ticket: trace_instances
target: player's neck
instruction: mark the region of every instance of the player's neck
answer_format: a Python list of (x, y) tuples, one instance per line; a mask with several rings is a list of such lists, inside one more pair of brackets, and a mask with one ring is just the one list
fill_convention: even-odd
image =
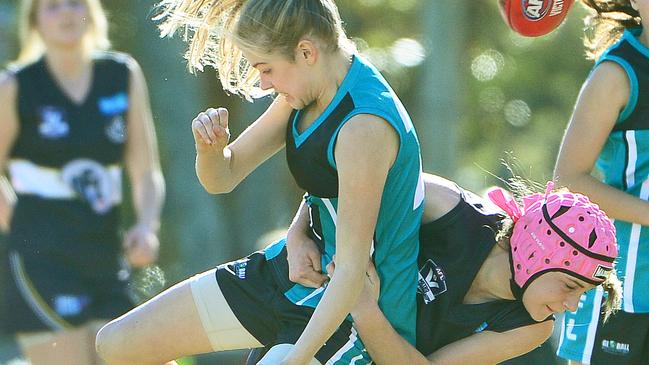
[(76, 79), (87, 73), (92, 61), (91, 54), (83, 47), (78, 47), (66, 49), (56, 48), (52, 47), (47, 49), (45, 53), (45, 57), (48, 67), (58, 78), (65, 79)]
[(312, 106), (319, 116), (329, 105), (335, 96), (340, 86), (347, 75), (351, 66), (352, 54), (346, 52), (342, 50), (331, 55), (323, 54), (323, 57), (328, 57), (329, 59), (323, 64), (327, 65), (326, 70), (323, 70), (322, 74), (325, 75), (321, 83), (321, 86), (316, 93), (316, 97)]
[(469, 304), (474, 304), (487, 302), (501, 299), (514, 300), (509, 284), (511, 277), (509, 253), (506, 249), (496, 244), (493, 248), (481, 267), (464, 299), (464, 303)]

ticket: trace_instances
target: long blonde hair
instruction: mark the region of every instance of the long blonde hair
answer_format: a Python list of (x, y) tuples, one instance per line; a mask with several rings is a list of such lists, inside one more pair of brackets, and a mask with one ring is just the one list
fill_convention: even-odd
[[(13, 63), (17, 65), (26, 64), (34, 61), (43, 55), (45, 51), (45, 46), (36, 28), (38, 0), (22, 0), (21, 3), (19, 17), (19, 27), (20, 49), (18, 57)], [(83, 0), (88, 8), (90, 29), (86, 37), (87, 42), (86, 45), (91, 50), (105, 50), (110, 48), (110, 42), (108, 36), (108, 23), (106, 15), (99, 0)]]
[(585, 19), (586, 31), (584, 41), (587, 57), (594, 60), (598, 59), (600, 55), (622, 36), (625, 29), (633, 28), (641, 26), (641, 20), (639, 12), (632, 7), (629, 0), (581, 0), (582, 4), (592, 13)]
[(279, 54), (290, 60), (294, 60), (295, 47), (303, 37), (312, 37), (325, 52), (332, 52), (342, 48), (353, 52), (354, 47), (345, 34), (339, 12), (333, 0), (164, 0), (158, 4), (160, 11), (153, 20), (160, 20), (161, 37), (169, 36), (179, 29), (184, 30), (184, 39), (190, 44), (186, 56), (190, 71), (201, 70), (206, 66), (214, 67), (225, 91), (241, 95), (250, 100), (257, 89), (259, 74), (243, 56), (242, 51), (260, 54)]

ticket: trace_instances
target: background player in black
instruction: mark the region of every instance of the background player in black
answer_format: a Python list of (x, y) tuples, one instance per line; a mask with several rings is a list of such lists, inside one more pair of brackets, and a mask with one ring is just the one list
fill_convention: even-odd
[[(8, 170), (12, 186), (0, 189), (0, 228), (9, 231), (10, 264), (12, 273), (12, 286), (1, 297), (9, 302), (6, 328), (17, 334), (25, 353), (33, 364), (98, 364), (93, 345), (96, 331), (101, 323), (131, 308), (126, 292), (127, 268), (123, 265), (122, 244), (130, 265), (138, 267), (156, 262), (158, 251), (157, 229), (164, 192), (164, 184), (159, 166), (155, 135), (144, 77), (136, 62), (127, 55), (103, 52), (109, 47), (106, 18), (98, 0), (24, 0), (22, 4), (21, 22), (22, 42), (19, 58), (14, 66), (0, 76), (0, 173)], [(122, 243), (118, 234), (122, 167), (128, 170), (138, 222), (130, 228)]]
[[(417, 350), (395, 333), (384, 319), (375, 302), (379, 288), (377, 275), (369, 269), (365, 290), (352, 313), (357, 329), (376, 364), (494, 364), (526, 353), (537, 347), (547, 339), (553, 328), (552, 313), (575, 310), (581, 294), (595, 285), (587, 280), (583, 280), (565, 270), (560, 272), (542, 262), (541, 269), (521, 288), (519, 283), (513, 282), (509, 242), (509, 234), (502, 236), (499, 232), (507, 232), (508, 218), (493, 204), (443, 178), (425, 174), (426, 199), (420, 238), (421, 247), (419, 260), (420, 272)], [(304, 233), (307, 228), (306, 212), (300, 211), (290, 229), (288, 237), (295, 243), (288, 248), (301, 247), (306, 253), (314, 244)], [(306, 278), (317, 286), (324, 278), (309, 265), (309, 260), (291, 261), (290, 252), (288, 258), (294, 278)], [(606, 310), (607, 315), (619, 300), (621, 290), (614, 274), (611, 270), (603, 284), (610, 295)], [(548, 251), (535, 254), (561, 261), (573, 257), (575, 252), (566, 251), (545, 242)], [(605, 216), (597, 214), (597, 219), (608, 234), (598, 229), (599, 243), (615, 243), (615, 238), (611, 223), (599, 219)], [(253, 364), (262, 355), (257, 350), (250, 355), (248, 364)], [(594, 212), (598, 210), (595, 205), (588, 203), (585, 207)], [(311, 252), (311, 257), (317, 257), (317, 252)]]

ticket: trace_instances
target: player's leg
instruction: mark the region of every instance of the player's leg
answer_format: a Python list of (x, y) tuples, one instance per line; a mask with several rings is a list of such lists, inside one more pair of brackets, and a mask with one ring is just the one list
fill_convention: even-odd
[(98, 332), (96, 347), (101, 357), (110, 365), (146, 364), (159, 365), (184, 356), (215, 351), (255, 347), (262, 346), (240, 323), (225, 300), (216, 279), (214, 269), (179, 283), (126, 314), (112, 321)]
[[(92, 363), (87, 363), (90, 365), (106, 365), (106, 363), (100, 358), (95, 349), (95, 342), (96, 336), (98, 332), (108, 321), (98, 320), (89, 322), (84, 328), (86, 329), (86, 335), (85, 342), (87, 350), (91, 353), (90, 357), (95, 361)], [(162, 365), (179, 365), (174, 360)]]

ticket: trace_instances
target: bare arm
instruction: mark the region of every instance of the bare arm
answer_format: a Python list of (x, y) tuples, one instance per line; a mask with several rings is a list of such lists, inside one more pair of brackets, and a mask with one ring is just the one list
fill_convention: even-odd
[(308, 324), (285, 363), (304, 363), (309, 360), (331, 335), (350, 312), (363, 287), (365, 273), (369, 260), (370, 249), (387, 174), (395, 159), (398, 151), (398, 136), (392, 127), (384, 120), (371, 115), (357, 115), (346, 123), (341, 130), (335, 148), (335, 154), (339, 177), (339, 188), (336, 239), (336, 270), (321, 300)]
[(235, 187), (252, 171), (267, 159), (279, 151), (285, 144), (285, 134), (287, 122), (292, 109), (282, 96), (278, 96), (267, 110), (233, 142), (228, 144), (230, 136), (228, 126), (229, 114), (225, 108), (211, 109), (199, 114), (192, 122), (192, 128), (196, 144), (197, 155), (196, 160), (196, 173), (201, 183), (208, 192), (215, 194), (229, 192)]
[(160, 215), (164, 199), (165, 189), (164, 179), (160, 167), (156, 135), (150, 105), (148, 91), (144, 76), (137, 62), (132, 59), (129, 65), (130, 72), (129, 109), (127, 116), (128, 124), (128, 132), (125, 161), (128, 171), (135, 210), (137, 217), (137, 223), (127, 232), (124, 243), (128, 260), (136, 267), (149, 265), (157, 260), (158, 246), (157, 232), (159, 228)]
[(16, 196), (10, 184), (5, 177), (7, 158), (17, 136), (19, 128), (18, 124), (17, 107), (17, 84), (15, 78), (6, 72), (0, 75), (0, 231), (8, 231), (13, 208), (16, 201)]
[(620, 66), (612, 62), (605, 62), (597, 67), (583, 86), (572, 117), (563, 139), (554, 172), (555, 178), (558, 182), (571, 190), (583, 193), (599, 205), (613, 218), (637, 223), (649, 226), (649, 202), (645, 201), (600, 182), (590, 175), (594, 165), (621, 111), (629, 101), (630, 85), (627, 75)]
[(525, 354), (542, 344), (551, 335), (553, 323), (549, 321), (538, 323), (501, 333), (486, 331), (473, 335), (450, 344), (442, 348), (426, 357), (396, 332), (387, 320), (376, 304), (371, 305), (367, 302), (362, 306), (357, 306), (353, 313), (356, 328), (376, 365), (410, 364), (417, 365), (437, 365), (494, 364)]
[(428, 356), (430, 363), (435, 364), (453, 365), (474, 364), (496, 365), (501, 362), (526, 354), (539, 346), (548, 339), (552, 332), (553, 326), (553, 321), (546, 321), (500, 333), (489, 331), (478, 333), (448, 345)]

